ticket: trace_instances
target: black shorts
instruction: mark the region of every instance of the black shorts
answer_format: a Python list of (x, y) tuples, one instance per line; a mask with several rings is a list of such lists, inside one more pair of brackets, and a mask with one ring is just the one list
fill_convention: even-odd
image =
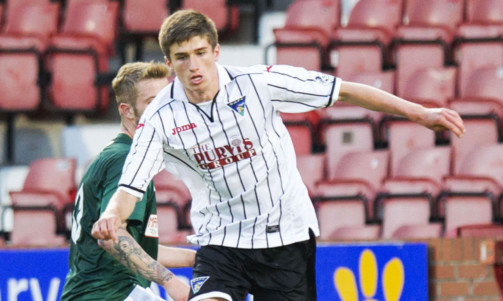
[(264, 249), (240, 249), (216, 246), (203, 246), (197, 252), (189, 300), (200, 300), (206, 298), (222, 298), (234, 301), (245, 300), (248, 293), (252, 294), (255, 301), (316, 301), (315, 264), (316, 243), (314, 235), (310, 230), (310, 239), (306, 241), (295, 243), (287, 246)]

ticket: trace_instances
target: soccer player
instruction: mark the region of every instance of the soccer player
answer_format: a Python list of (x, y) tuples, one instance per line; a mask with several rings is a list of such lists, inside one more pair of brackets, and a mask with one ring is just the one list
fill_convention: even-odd
[(163, 286), (168, 294), (175, 300), (187, 300), (190, 288), (165, 267), (193, 266), (195, 250), (158, 246), (158, 235), (155, 194), (152, 182), (146, 183), (143, 198), (137, 202), (129, 218), (122, 223), (117, 232), (118, 242), (100, 241), (101, 248), (91, 234), (92, 225), (99, 217), (117, 187), (123, 166), (130, 147), (140, 116), (159, 91), (168, 84), (169, 67), (162, 63), (145, 63), (137, 62), (122, 66), (112, 84), (115, 93), (121, 120), (120, 133), (99, 155), (90, 165), (83, 177), (76, 197), (73, 217), (69, 263), (70, 269), (66, 279), (61, 300), (162, 300), (149, 289), (150, 283), (154, 281)]
[(460, 137), (464, 131), (463, 122), (456, 112), (444, 108), (430, 109), (369, 86), (345, 81), (329, 75), (290, 66), (265, 66), (241, 67), (223, 66), (217, 63), (220, 51), (215, 25), (208, 17), (192, 10), (181, 10), (173, 14), (164, 21), (159, 34), (159, 41), (167, 64), (176, 74), (175, 81), (159, 93), (142, 117), (117, 190), (101, 217), (93, 226), (93, 236), (102, 239), (117, 239), (116, 230), (119, 224), (130, 215), (135, 204), (145, 193), (146, 185), (155, 174), (165, 168), (178, 174), (187, 185), (192, 195), (191, 220), (195, 232), (187, 241), (202, 246), (197, 252), (189, 300), (243, 300), (249, 292), (258, 300), (316, 300), (315, 275), (315, 236), (319, 235), (319, 228), (314, 208), (298, 171), (292, 142), (278, 112), (296, 113), (330, 106), (339, 101), (402, 116), (434, 130), (449, 130)]

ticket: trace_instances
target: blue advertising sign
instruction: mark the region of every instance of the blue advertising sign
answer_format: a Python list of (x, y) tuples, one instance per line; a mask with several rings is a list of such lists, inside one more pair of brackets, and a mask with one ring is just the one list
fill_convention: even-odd
[[(428, 300), (427, 257), (427, 244), (419, 243), (393, 244), (378, 244), (319, 245), (317, 249), (316, 277), (317, 281), (318, 301), (335, 300), (350, 301), (369, 300), (382, 300), (389, 301), (406, 300), (417, 301)], [(64, 249), (50, 250), (0, 250), (0, 301), (54, 301), (59, 300), (68, 270), (68, 250)], [(171, 269), (175, 274), (188, 283), (193, 271), (189, 268)], [(165, 291), (157, 285), (153, 285), (153, 290), (166, 299)], [(250, 296), (248, 300), (254, 300)]]
[(400, 300), (417, 301), (428, 300), (428, 274), (427, 245), (423, 243), (407, 243), (389, 244), (377, 243), (375, 244), (362, 244), (318, 246), (317, 251), (316, 277), (317, 277), (318, 300), (340, 300), (344, 301), (375, 300), (396, 301)]

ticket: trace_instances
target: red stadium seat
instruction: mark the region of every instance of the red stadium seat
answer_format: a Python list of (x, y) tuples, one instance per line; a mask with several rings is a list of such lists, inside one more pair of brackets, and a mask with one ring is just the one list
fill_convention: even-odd
[(178, 210), (174, 204), (170, 203), (160, 203), (157, 207), (157, 213), (159, 229), (159, 243), (164, 244), (177, 244), (186, 243), (186, 237), (189, 233), (189, 231), (179, 230), (179, 221)]
[(66, 244), (64, 237), (57, 234), (57, 225), (54, 212), (49, 208), (14, 207), (14, 213), (12, 233), (10, 233), (10, 246), (15, 247), (42, 247), (46, 248), (51, 247), (60, 247)]
[(457, 175), (460, 174), (460, 168), (467, 155), (474, 150), (482, 146), (496, 144), (498, 141), (498, 128), (495, 119), (474, 117), (475, 118), (470, 118), (464, 117), (464, 124), (466, 131), (461, 139), (452, 136), (451, 141), (453, 174)]
[(491, 24), (497, 24), (503, 22), (503, 0), (466, 0), (466, 9), (467, 21), (468, 23)]
[(305, 155), (297, 155), (297, 166), (302, 178), (308, 189), (310, 195), (314, 196), (318, 194), (316, 187), (317, 183), (325, 179), (326, 168), (325, 159), (326, 159), (325, 154), (309, 154)]
[(404, 87), (400, 96), (410, 101), (423, 104), (431, 107), (435, 106), (442, 107), (446, 107), (449, 100), (455, 97), (456, 88), (456, 68), (450, 67), (443, 67), (441, 68), (431, 68), (419, 69), (412, 73), (408, 81), (404, 83)]
[(318, 218), (320, 226), (320, 240), (373, 240), (378, 238), (380, 234), (380, 227), (377, 225), (366, 225), (366, 216), (364, 203), (358, 199), (339, 199), (327, 197), (316, 202)]
[[(99, 83), (98, 74), (108, 72), (108, 57), (114, 53), (114, 44), (117, 27), (118, 2), (91, 2), (74, 0), (68, 2), (62, 32), (51, 39), (51, 49), (45, 63), (52, 73), (52, 82), (48, 95), (54, 110), (74, 112), (101, 112), (108, 107), (108, 84)], [(78, 74), (73, 70), (79, 70)]]
[(225, 0), (215, 0), (211, 1), (203, 0), (182, 0), (182, 9), (193, 9), (199, 11), (204, 14), (208, 16), (213, 20), (218, 31), (224, 33), (232, 32), (236, 30), (239, 24), (239, 8), (235, 5), (228, 5)]
[(387, 239), (395, 237), (395, 233), (401, 226), (409, 226), (428, 225), (431, 215), (432, 206), (432, 201), (427, 198), (419, 196), (399, 196), (395, 197), (388, 197), (382, 200), (382, 238)]
[[(479, 199), (484, 199), (495, 206), (496, 200), (500, 195), (503, 185), (503, 166), (501, 158), (501, 153), (503, 150), (503, 146), (498, 144), (486, 145), (479, 144), (478, 146), (473, 147), (471, 151), (465, 155), (461, 165), (455, 175), (450, 177), (446, 177), (444, 181), (444, 189), (449, 192), (462, 196), (467, 193), (469, 197), (474, 196)], [(497, 217), (502, 214), (493, 211), (494, 216)], [(441, 215), (443, 207), (439, 208)]]
[(461, 98), (456, 99), (450, 102), (450, 107), (461, 114), (470, 115), (482, 115), (495, 114), (500, 120), (500, 126), (503, 119), (503, 67), (485, 67), (474, 70), (470, 76)]
[[(154, 178), (154, 183), (156, 190), (156, 197), (158, 203), (172, 203), (176, 204), (179, 208), (183, 208), (191, 199), (191, 195), (190, 192), (186, 186), (183, 181), (177, 178), (167, 171), (164, 170), (158, 174)], [(181, 214), (181, 210), (179, 213)]]
[(295, 151), (297, 155), (303, 155), (310, 154), (312, 150), (314, 141), (313, 136), (313, 130), (310, 123), (306, 122), (285, 122), (285, 125), (288, 131), (293, 143)]
[(489, 198), (481, 195), (464, 195), (453, 195), (449, 196), (444, 200), (445, 204), (445, 237), (456, 237), (458, 227), (476, 224), (488, 224), (492, 223), (493, 217), (493, 204)]
[(74, 195), (76, 191), (75, 180), (76, 160), (71, 158), (47, 158), (37, 160), (32, 162), (21, 191), (11, 191), (10, 194), (13, 206), (22, 207), (47, 209), (47, 207), (52, 207), (56, 214), (53, 218), (57, 219), (58, 230), (64, 231), (65, 227), (65, 218), (64, 220), (65, 211), (73, 203)]
[(398, 163), (395, 170), (392, 174), (393, 176), (384, 180), (383, 188), (387, 193), (394, 194), (410, 194), (429, 193), (432, 197), (436, 197), (440, 192), (442, 188), (442, 182), (444, 177), (450, 175), (450, 155), (451, 151), (449, 147), (432, 147), (428, 148), (419, 148), (411, 151), (404, 156)]
[(389, 155), (389, 151), (356, 151), (346, 154), (342, 157), (335, 168), (332, 172), (333, 176), (322, 182), (317, 187), (318, 194), (323, 193), (323, 196), (338, 197), (359, 197), (367, 200), (367, 216), (373, 219), (374, 207), (373, 202), (377, 193), (380, 189), (382, 181), (387, 177), (388, 173)]
[[(147, 38), (153, 38), (157, 39), (158, 32), (165, 18), (169, 16), (170, 13), (168, 0), (152, 0), (144, 2), (135, 0), (125, 0), (121, 11), (122, 15), (122, 22), (121, 35), (120, 39), (122, 43), (122, 55), (125, 56), (125, 48), (127, 43), (134, 42), (136, 46), (136, 60), (138, 61), (143, 59), (143, 41)], [(125, 57), (122, 58), (126, 61)]]
[[(355, 5), (352, 10), (346, 27), (337, 29), (332, 35), (332, 43), (331, 51), (336, 51), (337, 55), (337, 62), (331, 62), (332, 66), (336, 67), (337, 71), (337, 75), (343, 78), (362, 72), (376, 72), (381, 70), (383, 64), (387, 63), (387, 50), (393, 34), (397, 26), (401, 23), (402, 9), (402, 0), (388, 0), (384, 1), (366, 0), (360, 0)], [(336, 56), (330, 55), (331, 58)]]
[(457, 231), (458, 237), (473, 237), (492, 238), (503, 237), (503, 225), (497, 224), (482, 224), (478, 225), (469, 225), (458, 227)]
[(394, 239), (423, 239), (440, 238), (442, 235), (442, 224), (436, 223), (430, 223), (425, 225), (410, 225), (402, 226), (395, 230), (391, 238)]
[(127, 33), (150, 34), (157, 34), (165, 18), (170, 14), (167, 0), (150, 0), (146, 2), (142, 2), (133, 0), (125, 0), (123, 9), (122, 10), (122, 18), (124, 29)]
[(422, 148), (429, 148), (435, 146), (435, 132), (432, 131), (416, 123), (406, 120), (390, 120), (385, 123), (385, 130), (387, 133), (387, 139), (391, 156), (391, 165), (390, 167), (391, 175), (394, 176), (396, 172), (399, 162), (410, 152), (415, 149)]
[(413, 73), (418, 70), (430, 67), (440, 68), (452, 59), (449, 57), (450, 51), (450, 44), (453, 40), (457, 26), (462, 22), (463, 16), (464, 0), (407, 0), (405, 8), (405, 26), (399, 27), (395, 36), (397, 43), (394, 48), (397, 70), (397, 91), (398, 95), (402, 95), (406, 84), (411, 78)]
[[(302, 67), (311, 70), (322, 70), (324, 62), (325, 49), (329, 42), (329, 38), (330, 32), (338, 26), (340, 15), (340, 5), (334, 1), (326, 0), (297, 0), (290, 5), (287, 11), (287, 17), (284, 28), (274, 28), (275, 44), (277, 51), (277, 64), (287, 64)], [(267, 61), (267, 49), (266, 50), (266, 63)], [(297, 59), (302, 56), (302, 60)]]
[(336, 178), (338, 176), (335, 170), (344, 155), (356, 151), (369, 151), (373, 150), (374, 146), (373, 129), (371, 124), (357, 121), (353, 122), (349, 122), (341, 123), (331, 123), (326, 125), (321, 131), (325, 136), (327, 172), (328, 179)]

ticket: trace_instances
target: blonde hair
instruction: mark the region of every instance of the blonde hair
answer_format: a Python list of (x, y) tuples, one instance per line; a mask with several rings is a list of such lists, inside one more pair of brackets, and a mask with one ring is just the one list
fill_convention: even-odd
[(167, 78), (170, 74), (170, 69), (165, 63), (143, 62), (135, 62), (133, 63), (128, 63), (122, 66), (113, 80), (112, 85), (116, 98), (117, 104), (126, 103), (132, 106), (136, 112), (136, 102), (138, 95), (136, 86), (140, 81), (150, 79), (158, 79)]
[(210, 18), (203, 14), (194, 10), (179, 10), (164, 20), (159, 33), (159, 43), (165, 57), (170, 60), (169, 48), (174, 44), (182, 43), (196, 36), (200, 36), (206, 38), (208, 43), (212, 46), (213, 50), (218, 43), (218, 35), (215, 24)]

